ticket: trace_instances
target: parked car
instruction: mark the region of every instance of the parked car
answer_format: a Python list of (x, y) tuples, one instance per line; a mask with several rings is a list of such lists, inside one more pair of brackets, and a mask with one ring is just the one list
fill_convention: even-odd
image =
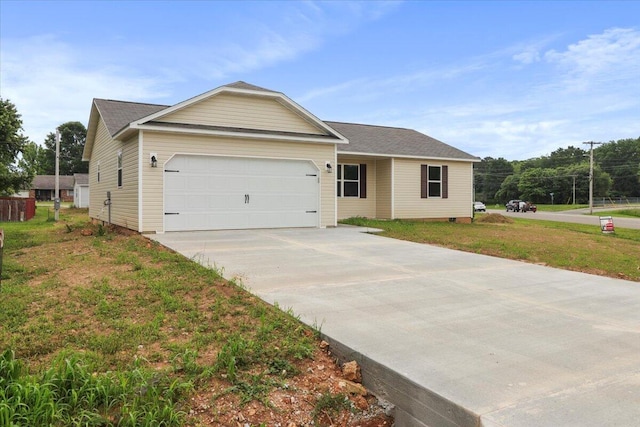
[(535, 213), (537, 210), (537, 206), (529, 202), (523, 201), (518, 199), (514, 199), (509, 201), (505, 206), (507, 212), (513, 211), (514, 212), (528, 212), (530, 211)]
[(514, 212), (519, 212), (520, 210), (520, 204), (521, 200), (516, 199), (508, 201), (505, 206), (507, 212), (513, 211)]
[(484, 203), (482, 202), (477, 201), (473, 203), (474, 212), (486, 212), (486, 207)]

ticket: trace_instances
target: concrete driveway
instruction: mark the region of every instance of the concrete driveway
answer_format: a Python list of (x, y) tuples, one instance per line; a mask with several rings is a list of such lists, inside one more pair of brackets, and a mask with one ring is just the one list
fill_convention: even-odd
[(329, 229), (297, 229), (169, 233), (149, 237), (201, 263), (221, 268), (226, 278), (240, 278), (249, 289), (268, 302), (292, 309), (307, 324), (319, 326), (339, 355), (361, 361), (367, 387), (396, 405), (396, 421), (398, 426), (513, 426), (567, 426), (592, 427), (638, 425), (640, 418), (640, 283), (617, 280), (379, 237), (352, 226)]

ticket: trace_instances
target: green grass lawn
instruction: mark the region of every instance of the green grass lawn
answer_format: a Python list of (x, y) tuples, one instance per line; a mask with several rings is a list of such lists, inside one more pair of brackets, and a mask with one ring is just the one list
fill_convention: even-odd
[(593, 213), (594, 216), (612, 216), (626, 218), (640, 218), (640, 208), (628, 208), (624, 209), (618, 209), (612, 210), (598, 211)]
[[(422, 243), (432, 244), (464, 251), (542, 264), (554, 267), (632, 280), (640, 282), (640, 230), (616, 228), (615, 234), (605, 234), (596, 226), (516, 218), (505, 218), (498, 214), (476, 214), (476, 220), (470, 224), (442, 222), (427, 222), (394, 220), (390, 221), (353, 218), (342, 222), (349, 224), (384, 229), (383, 236)], [(483, 222), (483, 218), (489, 219), (501, 217), (505, 222)]]

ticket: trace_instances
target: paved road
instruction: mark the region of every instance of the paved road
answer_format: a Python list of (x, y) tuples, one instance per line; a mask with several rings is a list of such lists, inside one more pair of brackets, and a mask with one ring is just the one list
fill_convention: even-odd
[[(499, 213), (505, 216), (531, 219), (555, 221), (594, 225), (595, 227), (599, 227), (599, 217), (586, 214), (589, 209), (585, 209), (557, 212), (546, 212), (542, 211), (521, 213), (522, 212), (507, 212), (503, 209), (488, 209), (487, 213)], [(615, 227), (620, 228), (627, 228), (640, 229), (640, 219), (616, 217), (614, 213), (613, 218)], [(597, 214), (598, 210), (593, 211)]]
[(319, 326), (333, 347), (362, 363), (366, 386), (397, 405), (396, 420), (400, 427), (546, 427), (567, 426), (586, 427), (637, 426), (640, 419), (640, 283), (613, 279), (364, 234), (352, 226), (329, 229), (298, 229), (168, 233), (148, 236), (202, 264), (219, 266), (227, 278), (237, 277), (253, 292), (268, 302), (292, 309), (307, 324)]

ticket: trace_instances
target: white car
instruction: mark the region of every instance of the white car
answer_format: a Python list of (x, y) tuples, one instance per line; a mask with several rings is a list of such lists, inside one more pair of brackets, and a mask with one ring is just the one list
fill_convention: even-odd
[(486, 212), (486, 207), (484, 203), (480, 202), (476, 201), (478, 202), (474, 202), (473, 206), (474, 210), (474, 212)]

